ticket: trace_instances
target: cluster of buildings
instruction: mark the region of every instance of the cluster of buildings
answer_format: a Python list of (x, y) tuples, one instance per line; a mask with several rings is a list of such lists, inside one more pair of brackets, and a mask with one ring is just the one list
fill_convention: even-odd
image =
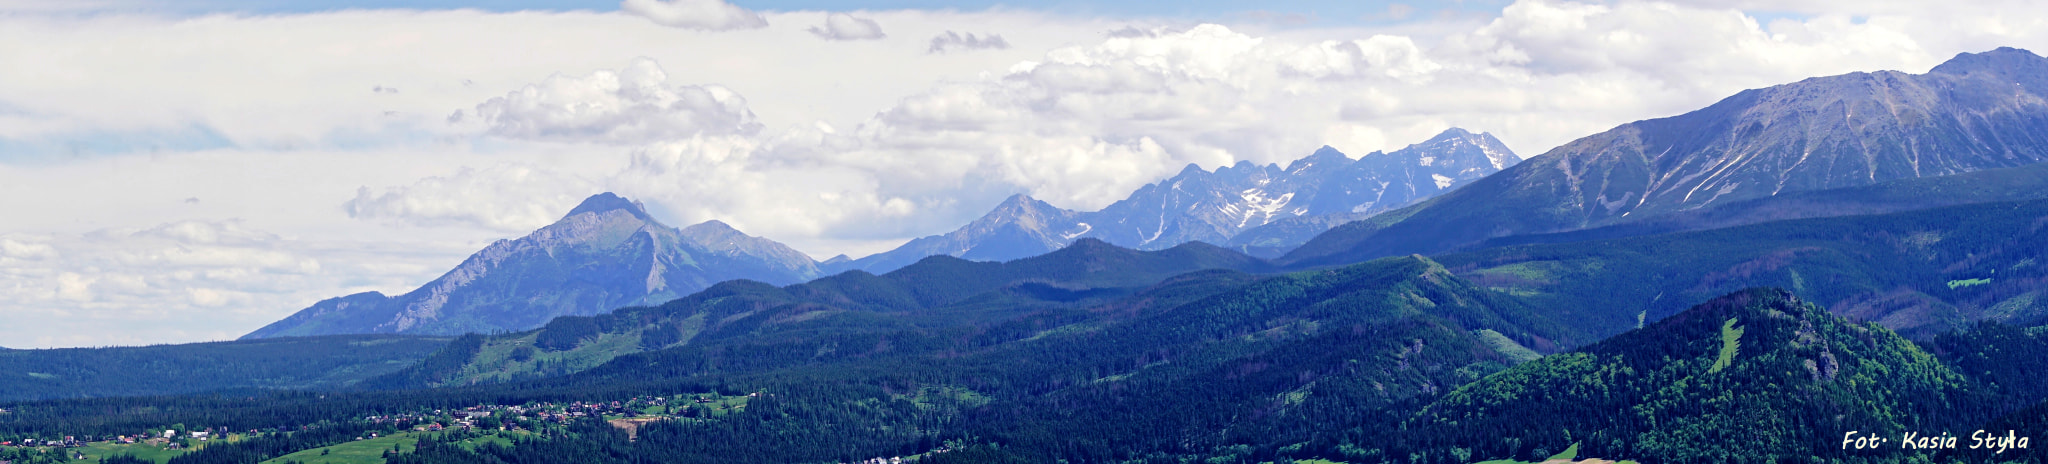
[(50, 439), (40, 440), (33, 438), (24, 438), (18, 442), (14, 441), (0, 441), (0, 446), (11, 447), (42, 447), (69, 448), (80, 447), (91, 441), (89, 436), (82, 440), (78, 437), (74, 436), (66, 436), (61, 439)]
[[(663, 396), (642, 396), (618, 401), (577, 401), (565, 403), (542, 402), (519, 405), (476, 405), (457, 410), (436, 410), (405, 414), (369, 416), (363, 418), (366, 422), (395, 424), (403, 427), (409, 424), (414, 431), (434, 431), (483, 428), (491, 428), (493, 423), (499, 430), (523, 430), (538, 423), (565, 423), (582, 418), (612, 416), (637, 417), (644, 414), (643, 409), (650, 407), (666, 407), (679, 401)], [(716, 401), (705, 397), (692, 397), (695, 403), (710, 403)]]
[[(0, 441), (0, 447), (78, 448), (94, 442), (107, 442), (119, 444), (147, 444), (164, 446), (168, 449), (182, 449), (184, 439), (208, 441), (216, 437), (223, 436), (229, 432), (223, 426), (182, 431), (173, 429), (159, 431), (153, 430), (131, 435), (112, 435), (99, 437), (89, 436), (66, 436), (61, 439), (49, 439), (23, 438), (18, 441)], [(258, 432), (252, 429), (251, 433)]]
[[(490, 423), (500, 430), (520, 430), (549, 423), (565, 423), (588, 417), (602, 418), (608, 416), (638, 417), (653, 409), (679, 412), (683, 409), (701, 404), (723, 403), (720, 398), (710, 395), (654, 396), (650, 395), (615, 401), (578, 401), (563, 403), (544, 402), (521, 405), (476, 405), (457, 410), (437, 410), (398, 414), (367, 416), (361, 419), (372, 424), (392, 424), (418, 431), (434, 431), (482, 428)], [(62, 440), (26, 438), (17, 441), (0, 441), (0, 446), (19, 447), (76, 448), (98, 440), (122, 444), (145, 444), (163, 446), (167, 449), (182, 449), (187, 441), (206, 441), (225, 436), (230, 432), (224, 426), (182, 430), (173, 429), (153, 430), (137, 434), (90, 437), (65, 436)], [(251, 434), (288, 432), (309, 427), (282, 427), (247, 431)], [(749, 393), (748, 398), (759, 398), (762, 393)], [(898, 464), (893, 462), (873, 461), (877, 464)], [(0, 409), (0, 414), (9, 413), (7, 409)]]
[[(906, 460), (901, 456), (887, 458), (879, 457), (863, 460), (856, 461), (851, 464), (903, 464)], [(948, 446), (941, 446), (930, 451), (928, 454), (938, 454), (950, 452), (951, 448)]]

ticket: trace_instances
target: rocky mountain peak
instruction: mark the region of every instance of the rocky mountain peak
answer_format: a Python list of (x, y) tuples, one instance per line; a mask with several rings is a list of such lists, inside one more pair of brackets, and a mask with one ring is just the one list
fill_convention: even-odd
[(749, 235), (719, 220), (710, 220), (678, 230), (683, 239), (714, 256), (736, 259), (737, 261), (719, 264), (720, 267), (735, 269), (750, 269), (763, 268), (770, 269), (772, 273), (789, 273), (798, 275), (811, 276), (818, 273), (815, 262), (807, 255), (783, 244), (766, 238)]
[(1456, 127), (1451, 127), (1441, 132), (1424, 143), (1454, 138), (1467, 138), (1472, 137), (1476, 135), (1462, 128)]
[(1504, 169), (1520, 162), (1521, 158), (1516, 155), (1499, 140), (1489, 133), (1482, 133), (1468, 136), (1472, 143), (1476, 145), (1495, 169)]
[(1035, 228), (1041, 225), (1042, 218), (1057, 215), (1059, 208), (1024, 194), (1016, 194), (1008, 198), (994, 209), (975, 222), (988, 222), (992, 221), (1009, 222), (1016, 222), (1026, 226)]
[(1042, 202), (1026, 194), (1018, 193), (1020, 194), (1014, 194), (1008, 197), (996, 207), (997, 210), (1024, 208), (1030, 208), (1033, 204)]
[(719, 220), (714, 219), (683, 228), (682, 231), (687, 235), (711, 235), (738, 234), (742, 232)]
[(562, 218), (566, 219), (585, 213), (600, 213), (623, 210), (644, 221), (651, 222), (657, 222), (647, 214), (643, 205), (636, 201), (631, 201), (610, 192), (604, 192), (587, 198)]
[(1402, 151), (1419, 151), (1424, 150), (1456, 158), (1463, 158), (1474, 163), (1482, 162), (1492, 165), (1495, 171), (1518, 163), (1521, 159), (1490, 133), (1474, 133), (1458, 127), (1454, 127), (1443, 131), (1422, 143), (1414, 144)]
[(1332, 147), (1325, 145), (1316, 150), (1308, 156), (1289, 163), (1286, 168), (1286, 172), (1298, 172), (1311, 166), (1320, 166), (1325, 167), (1346, 165), (1353, 161), (1347, 155)]
[(715, 244), (753, 238), (719, 220), (709, 220), (704, 222), (683, 228), (680, 231), (683, 236), (700, 244)]
[(2048, 60), (2028, 50), (2009, 47), (2001, 47), (1994, 50), (1978, 53), (1961, 53), (1931, 70), (1929, 74), (1942, 74), (1965, 75), (1975, 73), (1986, 73), (2008, 78), (2023, 77), (2039, 77), (2048, 67)]
[(805, 254), (768, 239), (749, 236), (720, 221), (709, 221), (678, 230), (653, 221), (642, 205), (608, 192), (591, 196), (557, 222), (518, 239), (496, 241), (439, 278), (393, 298), (371, 292), (322, 301), (287, 318), (253, 332), (244, 338), (360, 333), (452, 334), (535, 328), (557, 316), (597, 314), (623, 306), (656, 304), (729, 280), (744, 279), (780, 285), (802, 282), (820, 274), (814, 262)]

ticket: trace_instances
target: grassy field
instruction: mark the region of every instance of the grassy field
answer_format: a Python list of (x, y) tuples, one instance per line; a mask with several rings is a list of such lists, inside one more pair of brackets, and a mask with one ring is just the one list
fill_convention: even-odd
[(159, 463), (164, 463), (173, 457), (187, 453), (190, 450), (168, 450), (158, 445), (134, 444), (117, 444), (100, 442), (90, 444), (85, 447), (68, 450), (70, 452), (80, 452), (86, 455), (89, 461), (96, 462), (110, 456), (125, 454)]
[(1744, 329), (1734, 325), (1738, 322), (1736, 318), (1730, 318), (1724, 324), (1721, 332), (1722, 344), (1716, 361), (1710, 368), (1709, 373), (1717, 372), (1731, 365), (1740, 345), (1739, 339), (1744, 334)]
[(265, 464), (278, 464), (288, 461), (293, 461), (309, 464), (382, 464), (385, 460), (383, 454), (397, 446), (409, 451), (415, 447), (421, 434), (409, 432), (392, 435), (338, 444), (326, 447), (300, 451), (263, 462)]
[[(404, 432), (398, 434), (344, 443), (321, 448), (304, 450), (266, 461), (261, 464), (280, 464), (291, 461), (307, 464), (381, 464), (385, 462), (383, 453), (392, 450), (395, 445), (404, 451), (413, 451), (421, 437), (437, 435), (442, 432)], [(511, 444), (513, 437), (528, 434), (527, 432), (514, 432), (496, 431), (484, 436), (465, 440), (458, 444), (471, 450), (483, 443), (492, 442), (507, 445)]]
[[(165, 449), (164, 445), (136, 444), (119, 444), (108, 442), (93, 442), (84, 447), (71, 449), (66, 451), (85, 454), (88, 461), (99, 461), (109, 456), (126, 454), (163, 464), (173, 457), (181, 455), (220, 441), (189, 441), (191, 448), (176, 450)], [(242, 434), (229, 434), (224, 441), (229, 442), (241, 441)]]
[[(697, 408), (700, 412), (699, 417), (721, 417), (746, 407), (751, 398), (743, 395), (727, 396), (716, 398), (711, 403), (694, 403), (698, 395), (680, 395), (670, 398), (675, 414), (682, 415), (685, 408)], [(642, 409), (643, 412), (652, 411), (648, 414), (657, 414), (661, 412), (661, 407), (655, 406)], [(605, 415), (604, 420), (623, 419), (618, 415)]]
[(1589, 458), (1582, 460), (1576, 460), (1579, 444), (1575, 443), (1564, 451), (1538, 462), (1529, 462), (1506, 459), (1483, 461), (1474, 464), (1534, 464), (1557, 463), (1593, 464), (1638, 464), (1634, 461), (1626, 460), (1617, 461)]
[(939, 403), (958, 404), (971, 408), (982, 406), (990, 402), (987, 396), (973, 390), (956, 386), (925, 386), (914, 395), (896, 394), (894, 398), (909, 400), (924, 408), (936, 407)]
[(1474, 332), (1484, 342), (1496, 351), (1518, 362), (1527, 362), (1540, 358), (1541, 354), (1526, 347), (1498, 332), (1490, 329), (1482, 329)]
[[(563, 351), (536, 351), (531, 358), (523, 361), (513, 359), (513, 352), (521, 347), (533, 347), (538, 335), (537, 331), (506, 337), (495, 337), (487, 341), (472, 361), (460, 372), (440, 384), (446, 386), (504, 382), (531, 377), (557, 375), (589, 369), (619, 356), (642, 351), (640, 345), (643, 329), (617, 333), (604, 333), (574, 349)], [(702, 313), (683, 320), (681, 339), (688, 340), (700, 330), (704, 322)], [(541, 372), (544, 365), (563, 370), (560, 372)]]
[(1992, 282), (1992, 280), (1988, 278), (1975, 278), (1971, 279), (1949, 280), (1946, 285), (1951, 289), (1988, 284)]
[[(439, 432), (407, 432), (399, 434), (345, 443), (293, 453), (279, 458), (268, 460), (263, 464), (282, 464), (288, 460), (308, 464), (380, 464), (384, 462), (383, 453), (396, 445), (408, 451), (416, 447), (420, 437)], [(194, 448), (183, 450), (169, 450), (160, 445), (96, 442), (81, 448), (68, 449), (64, 451), (86, 454), (87, 459), (79, 462), (97, 462), (114, 455), (126, 454), (161, 464), (172, 458), (216, 442), (193, 442)], [(530, 434), (530, 432), (513, 432), (497, 431), (481, 437), (464, 440), (460, 445), (471, 449), (483, 443), (492, 442), (507, 445), (511, 444), (513, 437)], [(229, 435), (228, 442), (239, 441), (240, 434)]]

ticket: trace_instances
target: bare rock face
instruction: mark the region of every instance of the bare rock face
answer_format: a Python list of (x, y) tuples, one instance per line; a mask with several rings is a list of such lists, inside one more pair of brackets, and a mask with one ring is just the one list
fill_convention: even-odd
[(1678, 116), (1633, 122), (1566, 144), (1455, 192), (1379, 220), (1354, 223), (1333, 230), (1290, 253), (1284, 260), (1301, 264), (1332, 264), (1400, 254), (1441, 252), (1494, 237), (1575, 230), (1786, 193), (1862, 186), (1895, 179), (1939, 176), (2048, 161), (2048, 60), (2025, 50), (2004, 48), (1959, 56), (1923, 75), (1887, 71), (1814, 78), (1774, 87), (1744, 91), (1705, 108)]
[(434, 281), (397, 297), (370, 292), (325, 300), (242, 338), (363, 333), (451, 334), (532, 329), (558, 316), (597, 314), (630, 305), (656, 304), (701, 290), (723, 280), (748, 279), (781, 285), (801, 282), (820, 275), (816, 263), (800, 252), (770, 240), (746, 235), (716, 220), (679, 230), (654, 220), (641, 205), (609, 193), (592, 196), (559, 221), (521, 238), (496, 241)]

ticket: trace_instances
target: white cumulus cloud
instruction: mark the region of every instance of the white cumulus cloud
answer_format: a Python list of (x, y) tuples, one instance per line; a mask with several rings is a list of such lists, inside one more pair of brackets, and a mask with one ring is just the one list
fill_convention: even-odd
[(761, 14), (720, 0), (624, 0), (619, 4), (622, 11), (645, 17), (659, 25), (687, 29), (717, 31), (741, 29), (754, 29), (766, 27), (768, 23)]
[(57, 257), (58, 255), (54, 248), (47, 244), (31, 242), (22, 242), (9, 239), (0, 239), (0, 260), (38, 260)]
[(1356, 78), (1370, 75), (1406, 80), (1423, 79), (1444, 67), (1431, 59), (1411, 38), (1403, 36), (1375, 35), (1364, 40), (1328, 41), (1303, 48), (1282, 58), (1279, 65), (1285, 70), (1307, 77), (1322, 78)]
[(475, 110), (488, 126), (492, 135), (519, 139), (616, 143), (636, 143), (701, 134), (752, 134), (762, 127), (742, 96), (719, 85), (668, 85), (668, 74), (652, 59), (636, 58), (620, 71), (601, 70), (579, 76), (556, 75), (476, 106)]
[(949, 30), (931, 38), (927, 53), (944, 53), (961, 50), (1000, 49), (1006, 49), (1010, 47), (1009, 43), (1002, 36), (994, 34), (977, 35), (973, 33), (963, 33)]
[(878, 22), (872, 19), (852, 16), (851, 14), (835, 12), (828, 14), (824, 24), (807, 28), (809, 32), (821, 38), (829, 40), (875, 40), (887, 37)]
[(595, 184), (587, 180), (554, 170), (523, 164), (502, 164), (481, 169), (463, 168), (451, 175), (426, 177), (410, 185), (373, 190), (366, 186), (358, 189), (355, 197), (344, 203), (341, 208), (352, 218), (380, 220), (425, 227), (457, 225), (483, 228), (510, 233), (521, 233), (554, 222), (588, 195), (597, 193)]
[(234, 219), (177, 221), (139, 229), (102, 229), (86, 233), (35, 235), (0, 233), (0, 251), (12, 244), (34, 244), (38, 254), (65, 258), (14, 262), (0, 257), (0, 305), (9, 323), (0, 325), (0, 337), (11, 347), (102, 346), (231, 339), (338, 292), (403, 289), (407, 281), (430, 278), (452, 262), (418, 247), (399, 253), (389, 244), (286, 239)]

